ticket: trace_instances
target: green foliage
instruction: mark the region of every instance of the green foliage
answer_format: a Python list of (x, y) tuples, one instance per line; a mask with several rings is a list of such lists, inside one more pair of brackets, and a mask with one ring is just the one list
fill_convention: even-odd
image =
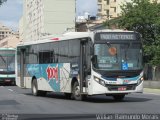
[(0, 5), (1, 5), (8, 0), (0, 0)]
[(119, 27), (124, 29), (125, 28), (128, 30), (132, 30), (141, 33), (143, 42), (144, 53), (145, 59), (143, 60), (147, 63), (150, 63), (154, 65), (160, 64), (160, 4), (156, 2), (150, 3), (150, 0), (132, 0), (132, 2), (131, 3), (127, 3), (122, 6), (121, 5), (122, 11), (121, 17), (115, 19), (108, 22), (106, 21), (105, 25), (109, 25), (111, 26), (115, 25)]

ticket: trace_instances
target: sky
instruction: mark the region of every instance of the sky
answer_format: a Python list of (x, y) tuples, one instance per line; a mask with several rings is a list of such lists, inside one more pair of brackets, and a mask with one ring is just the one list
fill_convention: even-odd
[[(1, 6), (0, 7), (0, 22), (6, 26), (12, 28), (14, 30), (18, 30), (19, 19), (21, 18), (23, 10), (23, 0), (6, 0), (8, 1)], [(76, 12), (77, 10), (76, 14), (82, 16), (80, 15), (84, 15), (85, 12), (89, 12), (92, 15), (96, 15), (97, 11), (97, 0), (76, 0)]]

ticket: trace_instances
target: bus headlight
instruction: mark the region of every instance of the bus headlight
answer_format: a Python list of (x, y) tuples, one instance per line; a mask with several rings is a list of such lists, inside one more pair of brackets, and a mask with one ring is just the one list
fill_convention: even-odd
[(138, 80), (137, 85), (141, 84), (144, 79), (143, 77), (142, 77)]
[(100, 84), (104, 86), (105, 86), (105, 81), (98, 78), (94, 76), (94, 80)]

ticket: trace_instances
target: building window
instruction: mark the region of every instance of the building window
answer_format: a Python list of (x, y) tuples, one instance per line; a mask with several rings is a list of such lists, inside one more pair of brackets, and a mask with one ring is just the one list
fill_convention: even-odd
[(113, 1), (116, 2), (116, 0)]
[(114, 7), (114, 11), (116, 14), (116, 7)]
[(98, 6), (98, 10), (100, 13), (102, 9), (102, 5), (99, 4)]
[(110, 1), (108, 0), (107, 1), (107, 5), (109, 5)]
[(107, 14), (109, 17), (109, 12), (108, 8), (106, 12)]

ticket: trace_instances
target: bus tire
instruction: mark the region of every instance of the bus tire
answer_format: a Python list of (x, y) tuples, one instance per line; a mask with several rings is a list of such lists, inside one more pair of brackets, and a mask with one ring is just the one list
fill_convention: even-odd
[(79, 101), (84, 100), (86, 97), (86, 95), (84, 95), (80, 94), (80, 87), (77, 81), (75, 81), (72, 87), (72, 97), (70, 98), (72, 98)]
[(47, 92), (48, 91), (42, 91), (38, 90), (38, 86), (37, 81), (36, 79), (33, 79), (32, 83), (31, 87), (32, 85), (31, 90), (32, 88), (32, 94), (35, 96), (46, 96)]
[(125, 95), (126, 94), (122, 94), (118, 95), (113, 95), (114, 100), (117, 101), (122, 101), (124, 99)]
[(31, 87), (32, 91), (32, 94), (35, 96), (39, 96), (40, 94), (40, 92), (38, 90), (37, 80), (35, 79), (33, 79)]

